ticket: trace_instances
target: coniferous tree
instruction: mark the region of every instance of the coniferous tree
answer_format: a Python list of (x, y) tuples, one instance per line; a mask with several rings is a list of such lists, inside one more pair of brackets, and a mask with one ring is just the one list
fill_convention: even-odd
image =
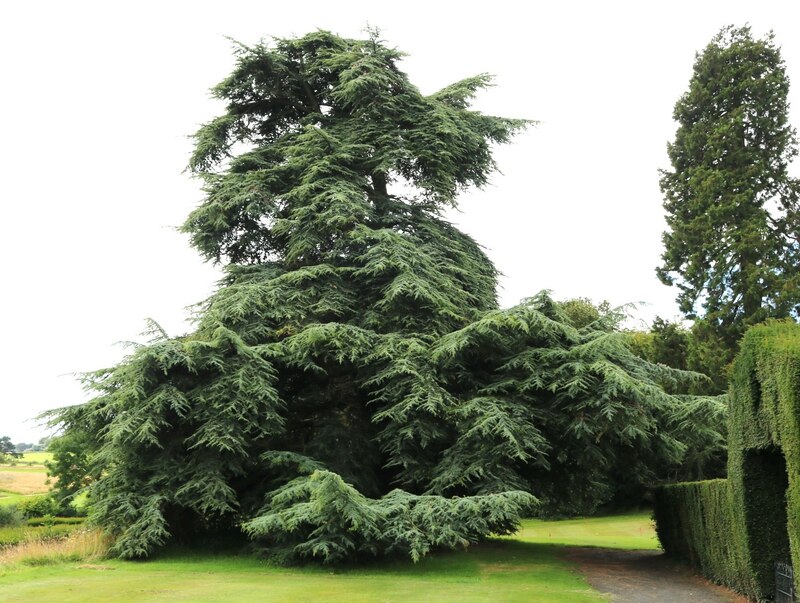
[(145, 556), (168, 539), (238, 528), (283, 559), (318, 558), (327, 561), (399, 552), (417, 559), (433, 548), (462, 546), (493, 533), (508, 533), (535, 504), (562, 510), (590, 510), (614, 494), (613, 475), (623, 466), (633, 479), (647, 480), (656, 465), (679, 462), (685, 447), (669, 429), (669, 420), (684, 403), (664, 393), (656, 381), (682, 376), (637, 358), (606, 319), (575, 326), (560, 306), (543, 293), (507, 311), (496, 308), (496, 270), (478, 245), (440, 216), (463, 187), (484, 185), (494, 167), (490, 145), (505, 142), (527, 122), (484, 115), (468, 108), (471, 98), (491, 80), (482, 74), (423, 97), (396, 65), (402, 55), (374, 37), (354, 41), (319, 31), (304, 37), (239, 48), (236, 68), (213, 92), (227, 103), (226, 112), (200, 129), (190, 167), (205, 183), (206, 200), (190, 215), (183, 229), (206, 258), (225, 264), (226, 277), (198, 314), (194, 332), (170, 339), (154, 325), (155, 338), (115, 367), (86, 377), (97, 396), (87, 404), (54, 412), (54, 420), (89, 440), (97, 478), (91, 486), (94, 520), (116, 536), (114, 551), (125, 557)]
[(663, 283), (679, 287), (678, 303), (686, 317), (704, 319), (696, 334), (716, 358), (723, 353), (722, 366), (731, 360), (745, 327), (771, 316), (780, 317), (796, 314), (800, 300), (800, 210), (797, 181), (789, 176), (788, 166), (798, 152), (795, 131), (788, 122), (788, 79), (782, 57), (771, 33), (763, 39), (754, 39), (749, 28), (725, 27), (697, 57), (688, 90), (675, 105), (674, 117), (680, 126), (668, 150), (673, 169), (662, 172), (661, 184), (669, 229), (663, 236), (665, 247), (662, 266), (656, 271)]

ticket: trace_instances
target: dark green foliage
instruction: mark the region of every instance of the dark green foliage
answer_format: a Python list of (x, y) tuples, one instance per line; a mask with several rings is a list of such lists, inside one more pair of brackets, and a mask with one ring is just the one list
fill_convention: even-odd
[(690, 332), (690, 338), (687, 353), (687, 365), (692, 370), (700, 372), (708, 376), (710, 381), (703, 384), (702, 394), (719, 394), (727, 391), (729, 387), (729, 377), (730, 365), (733, 358), (729, 344), (718, 331), (713, 321), (699, 318), (693, 322)]
[(2, 436), (0, 439), (0, 454), (7, 454), (15, 451), (15, 447), (11, 440), (9, 436)]
[(736, 502), (743, 510), (743, 530), (749, 544), (748, 553), (758, 592), (768, 592), (773, 578), (767, 567), (775, 560), (787, 561), (786, 538), (782, 526), (786, 524), (793, 565), (800, 568), (800, 327), (790, 321), (774, 321), (748, 330), (742, 342), (741, 351), (732, 369), (732, 384), (730, 452), (729, 473)]
[(228, 262), (221, 286), (199, 309), (194, 332), (170, 339), (154, 323), (152, 339), (115, 367), (86, 376), (95, 397), (86, 404), (53, 412), (53, 420), (89, 449), (93, 520), (115, 536), (114, 553), (124, 557), (144, 557), (171, 538), (190, 541), (241, 528), (281, 558), (333, 561), (398, 552), (416, 559), (437, 547), (461, 547), (493, 533), (508, 533), (537, 498), (548, 511), (589, 512), (614, 494), (618, 474), (637, 484), (652, 478), (657, 467), (678, 463), (686, 446), (677, 439), (673, 418), (687, 407), (685, 400), (666, 394), (658, 383), (692, 377), (636, 357), (610, 320), (576, 323), (544, 293), (505, 311), (496, 308), (496, 270), (476, 243), (440, 217), (462, 187), (485, 184), (493, 168), (490, 145), (505, 141), (526, 122), (483, 115), (467, 108), (471, 97), (490, 82), (486, 76), (468, 78), (426, 98), (395, 65), (400, 55), (374, 38), (352, 41), (319, 31), (302, 38), (239, 48), (236, 69), (214, 92), (227, 103), (226, 113), (200, 129), (190, 166), (205, 183), (206, 198), (183, 225), (195, 245), (209, 260)]
[[(800, 326), (790, 321), (773, 321), (748, 329), (732, 370), (728, 481), (681, 485), (664, 489), (659, 495), (656, 513), (659, 535), (667, 552), (689, 559), (711, 577), (757, 599), (769, 599), (774, 588), (773, 562), (792, 560), (794, 567), (800, 567)], [(719, 550), (729, 548), (730, 564), (722, 563)], [(723, 490), (728, 493), (726, 501), (720, 503)]]
[(665, 468), (664, 478), (670, 481), (700, 480), (726, 476), (728, 417), (728, 395), (719, 396), (696, 396), (689, 398), (671, 418), (669, 424), (676, 437), (684, 444), (685, 448), (680, 465), (674, 468)]
[[(659, 481), (693, 481), (721, 477), (726, 475), (727, 399), (714, 379), (703, 378), (683, 381), (678, 383), (662, 382), (662, 386), (671, 393), (682, 395), (693, 395), (671, 419), (671, 425), (680, 441), (686, 446), (681, 465), (677, 467), (664, 467), (659, 476)], [(677, 369), (705, 374), (708, 365), (698, 365), (693, 359), (698, 346), (695, 328), (688, 330), (678, 323), (665, 321), (657, 316), (648, 332), (635, 331), (628, 333), (632, 351), (637, 355), (653, 363), (665, 365)], [(723, 376), (721, 382), (728, 382)]]
[(658, 274), (663, 283), (679, 287), (678, 303), (687, 317), (702, 316), (710, 333), (705, 339), (714, 346), (722, 368), (732, 360), (737, 342), (747, 326), (771, 317), (784, 317), (797, 310), (800, 299), (800, 249), (796, 241), (800, 217), (797, 181), (789, 176), (788, 167), (797, 152), (795, 131), (788, 122), (788, 81), (783, 60), (771, 34), (762, 39), (754, 39), (749, 28), (725, 27), (697, 57), (688, 90), (675, 105), (674, 117), (679, 125), (675, 138), (668, 148), (672, 169), (663, 172), (661, 182), (669, 230), (663, 235), (665, 250)]
[(718, 479), (702, 482), (692, 482), (663, 486), (656, 491), (654, 502), (654, 515), (659, 541), (667, 554), (685, 559), (706, 576), (717, 582), (731, 586), (737, 585), (743, 576), (743, 560), (742, 543), (733, 536), (737, 526), (736, 517), (728, 480)]
[(24, 520), (24, 513), (15, 505), (0, 505), (0, 527), (15, 526), (21, 525)]

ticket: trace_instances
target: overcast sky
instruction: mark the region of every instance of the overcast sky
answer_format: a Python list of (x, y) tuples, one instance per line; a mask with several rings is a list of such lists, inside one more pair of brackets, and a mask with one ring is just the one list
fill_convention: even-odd
[(385, 40), (410, 54), (401, 66), (424, 92), (432, 92), (456, 80), (482, 72), (496, 74), (496, 86), (478, 99), (478, 109), (499, 115), (535, 119), (542, 123), (495, 153), (501, 169), (487, 189), (465, 195), (453, 220), (485, 246), (503, 275), (500, 297), (504, 307), (546, 288), (562, 299), (580, 296), (614, 303), (647, 302), (640, 319), (676, 318), (675, 292), (655, 278), (664, 226), (657, 169), (668, 167), (665, 144), (673, 137), (672, 106), (688, 85), (694, 57), (723, 25), (750, 23), (758, 36), (773, 29), (796, 87), (790, 93), (793, 107), (800, 107), (800, 13), (797, 2), (672, 1), (668, 2), (483, 2), (220, 2), (29, 2), (5, 2), (0, 12), (2, 217), (0, 314), (2, 318), (0, 432), (16, 442), (37, 440), (45, 432), (29, 419), (45, 409), (76, 403), (85, 398), (72, 374), (111, 365), (125, 354), (116, 342), (136, 339), (150, 316), (174, 336), (188, 330), (186, 307), (202, 300), (213, 290), (219, 272), (201, 260), (175, 228), (201, 199), (198, 184), (183, 172), (191, 148), (187, 136), (221, 110), (207, 91), (232, 69), (230, 37), (249, 44), (267, 36), (287, 37), (322, 28), (355, 38), (367, 24), (381, 28)]

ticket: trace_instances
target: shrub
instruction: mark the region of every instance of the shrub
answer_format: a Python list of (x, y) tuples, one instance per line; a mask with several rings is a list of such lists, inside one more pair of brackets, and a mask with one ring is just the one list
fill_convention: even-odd
[(55, 515), (59, 512), (58, 505), (54, 499), (48, 495), (39, 495), (27, 497), (21, 500), (17, 505), (19, 509), (26, 518), (35, 517), (42, 517), (50, 515)]
[(21, 525), (24, 519), (23, 513), (22, 513), (17, 506), (11, 505), (9, 506), (0, 506), (0, 527), (15, 526)]

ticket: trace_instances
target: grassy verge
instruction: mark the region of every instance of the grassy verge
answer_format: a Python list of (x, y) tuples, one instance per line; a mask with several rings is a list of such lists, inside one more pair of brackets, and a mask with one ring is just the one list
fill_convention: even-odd
[(59, 523), (54, 525), (49, 525), (29, 526), (31, 525), (18, 526), (0, 527), (0, 549), (6, 547), (19, 544), (24, 542), (55, 539), (64, 537), (75, 531), (82, 526), (80, 523)]
[(574, 603), (608, 601), (605, 597), (594, 591), (562, 556), (562, 544), (573, 544), (634, 548), (653, 548), (652, 530), (648, 513), (554, 522), (526, 521), (518, 537), (496, 539), (461, 552), (437, 554), (416, 564), (404, 561), (383, 562), (356, 568), (278, 568), (248, 556), (202, 554), (170, 553), (148, 562), (124, 562), (115, 560), (61, 563), (47, 566), (0, 565), (0, 601), (57, 601), (61, 603), (118, 600), (134, 603), (148, 601), (200, 601), (204, 602), (253, 601), (287, 602), (310, 601), (361, 603), (414, 601), (443, 603), (500, 602)]

